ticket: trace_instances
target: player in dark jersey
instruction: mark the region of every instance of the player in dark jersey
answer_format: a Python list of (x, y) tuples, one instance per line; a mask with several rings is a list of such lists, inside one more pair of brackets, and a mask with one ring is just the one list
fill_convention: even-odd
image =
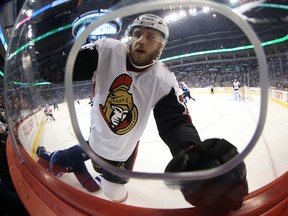
[(64, 150), (56, 151), (52, 153), (47, 151), (44, 146), (39, 146), (36, 151), (36, 153), (39, 158), (38, 163), (54, 175), (60, 177), (64, 173), (68, 173), (73, 172), (75, 176), (83, 187), (87, 189), (90, 192), (94, 192), (99, 190), (99, 186), (89, 172), (84, 162), (89, 159), (90, 159), (82, 149), (80, 146), (76, 145)]
[[(191, 98), (194, 102), (195, 101), (197, 100), (191, 96), (189, 87), (184, 83), (186, 82), (180, 82), (180, 86), (183, 92), (183, 94), (182, 94), (185, 101), (187, 103), (189, 99), (190, 100)], [(188, 99), (187, 101), (187, 97)]]
[(54, 105), (54, 112), (55, 112), (57, 108), (58, 112), (59, 110), (60, 112), (58, 104), (55, 100)]

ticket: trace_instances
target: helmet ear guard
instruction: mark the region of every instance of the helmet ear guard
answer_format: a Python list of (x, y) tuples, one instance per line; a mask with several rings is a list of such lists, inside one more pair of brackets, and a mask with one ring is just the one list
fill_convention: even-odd
[(131, 24), (126, 28), (125, 33), (126, 34), (124, 34), (127, 39), (126, 44), (130, 45), (132, 40), (132, 37)]
[(127, 37), (128, 38), (132, 36), (131, 25), (133, 24), (128, 25), (128, 26), (125, 31), (125, 35), (124, 33), (125, 37)]

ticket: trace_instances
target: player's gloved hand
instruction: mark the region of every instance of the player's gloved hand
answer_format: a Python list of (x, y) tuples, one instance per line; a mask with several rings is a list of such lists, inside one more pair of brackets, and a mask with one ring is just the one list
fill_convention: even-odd
[[(187, 202), (205, 211), (217, 213), (225, 212), (241, 208), (243, 202), (243, 198), (248, 194), (248, 186), (246, 178), (246, 167), (243, 161), (241, 163), (231, 170), (221, 175), (205, 180), (193, 180), (179, 181), (173, 180), (165, 181), (166, 185), (171, 188), (179, 188)], [(184, 172), (202, 170), (214, 168), (228, 161), (238, 154), (237, 148), (227, 141), (223, 139), (209, 139), (184, 151), (172, 159), (166, 167), (165, 172)]]

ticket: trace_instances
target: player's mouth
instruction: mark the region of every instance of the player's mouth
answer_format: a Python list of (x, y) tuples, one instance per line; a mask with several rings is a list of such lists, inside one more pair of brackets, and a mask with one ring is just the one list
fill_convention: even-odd
[(135, 51), (140, 54), (145, 54), (146, 53), (145, 50), (141, 49), (136, 49)]

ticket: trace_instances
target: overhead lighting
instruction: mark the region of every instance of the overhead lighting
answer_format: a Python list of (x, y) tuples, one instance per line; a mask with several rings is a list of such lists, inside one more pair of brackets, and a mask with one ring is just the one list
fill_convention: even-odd
[(210, 8), (208, 7), (203, 7), (203, 10), (202, 8), (203, 13), (206, 13), (210, 12)]
[(173, 21), (174, 22), (178, 20), (187, 16), (187, 15), (186, 11), (182, 10), (181, 11), (172, 13), (164, 17), (165, 21), (169, 23), (169, 22)]
[(230, 0), (231, 5), (232, 4), (235, 4), (239, 2), (239, 0)]
[(191, 9), (189, 9), (189, 13), (193, 16), (195, 16), (199, 13), (197, 13), (197, 9), (195, 7)]
[(184, 8), (177, 12), (174, 12), (164, 17), (165, 21), (168, 23), (175, 22), (183, 18), (184, 18), (189, 15), (194, 16), (196, 16), (202, 14), (206, 14), (214, 10), (213, 9), (213, 8), (206, 7), (200, 8), (197, 11), (196, 7), (194, 7), (189, 9), (187, 10), (189, 11), (185, 11)]

